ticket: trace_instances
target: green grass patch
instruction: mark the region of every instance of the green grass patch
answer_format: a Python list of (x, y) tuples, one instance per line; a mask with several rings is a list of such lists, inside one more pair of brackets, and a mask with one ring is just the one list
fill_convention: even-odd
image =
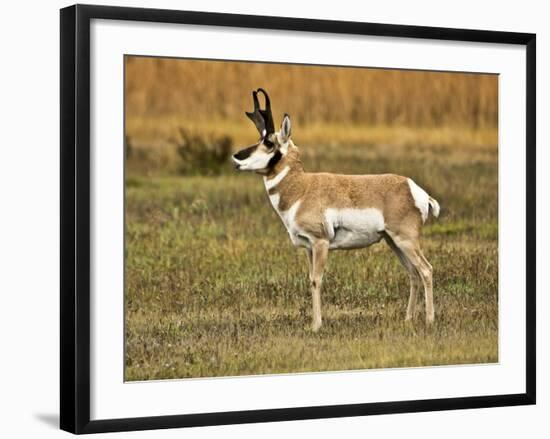
[(220, 176), (164, 176), (130, 175), (126, 183), (126, 280), (125, 303), (126, 380), (139, 380), (237, 375), (496, 362), (498, 358), (498, 244), (497, 154), (486, 152), (470, 161), (446, 148), (425, 149), (406, 158), (389, 148), (344, 146), (319, 148), (304, 151), (304, 163), (307, 169), (350, 173), (393, 172), (410, 176), (441, 203), (441, 218), (429, 220), (423, 230), (422, 246), (434, 269), (435, 326), (427, 329), (423, 322), (423, 302), (421, 298), (417, 320), (407, 325), (404, 319), (408, 296), (408, 276), (384, 242), (364, 250), (331, 252), (322, 292), (324, 326), (316, 335), (309, 330), (311, 310), (305, 251), (293, 248), (281, 221), (270, 205), (260, 176), (224, 170)]

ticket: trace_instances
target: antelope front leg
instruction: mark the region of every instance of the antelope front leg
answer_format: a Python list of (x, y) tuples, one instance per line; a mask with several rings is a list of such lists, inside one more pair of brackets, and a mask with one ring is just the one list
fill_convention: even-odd
[(312, 328), (314, 332), (318, 331), (322, 324), (321, 309), (321, 299), (320, 295), (323, 273), (327, 262), (329, 245), (328, 241), (315, 241), (312, 245), (310, 252), (311, 254), (311, 264), (310, 279), (313, 310), (313, 315)]
[(309, 281), (311, 285), (311, 283), (313, 279), (313, 250), (310, 248), (306, 248), (307, 255), (308, 259), (308, 269)]

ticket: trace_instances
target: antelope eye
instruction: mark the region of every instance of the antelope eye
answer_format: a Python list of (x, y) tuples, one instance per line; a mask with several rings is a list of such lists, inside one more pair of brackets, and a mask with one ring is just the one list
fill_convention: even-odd
[(269, 148), (271, 149), (272, 148), (275, 146), (274, 143), (267, 139), (265, 139), (263, 143)]

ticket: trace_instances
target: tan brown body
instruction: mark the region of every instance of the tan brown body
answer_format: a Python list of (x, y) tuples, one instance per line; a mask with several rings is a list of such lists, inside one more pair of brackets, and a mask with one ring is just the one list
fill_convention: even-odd
[(313, 330), (317, 331), (322, 324), (320, 290), (329, 250), (334, 249), (351, 249), (367, 247), (384, 239), (396, 254), (409, 273), (410, 281), (410, 292), (406, 320), (411, 319), (415, 313), (418, 289), (424, 287), (426, 320), (430, 324), (434, 319), (432, 275), (432, 267), (422, 253), (419, 242), (420, 231), (430, 212), (437, 217), (439, 213), (439, 204), (409, 178), (392, 174), (370, 175), (349, 175), (305, 172), (300, 159), (299, 151), (290, 138), (290, 118), (286, 114), (279, 132), (273, 131), (268, 98), (266, 92), (266, 110), (260, 110), (255, 91), (254, 94), (255, 109), (253, 113), (246, 113), (256, 125), (262, 137), (258, 143), (234, 154), (233, 159), (237, 169), (254, 171), (262, 175), (271, 204), (282, 220), (294, 245), (306, 248), (309, 264), (309, 274), (313, 305)]
[(420, 212), (416, 206), (406, 177), (393, 174), (365, 175), (347, 175), (327, 173), (305, 173), (299, 157), (298, 149), (292, 144), (287, 155), (264, 177), (266, 182), (271, 181), (288, 166), (289, 172), (279, 183), (268, 190), (270, 196), (279, 195), (278, 211), (288, 211), (297, 201), (301, 201), (295, 219), (300, 228), (316, 239), (329, 239), (325, 218), (326, 208), (341, 209), (361, 209), (376, 208), (382, 213), (387, 229), (405, 232), (409, 235), (418, 237), (420, 228), (423, 222)]

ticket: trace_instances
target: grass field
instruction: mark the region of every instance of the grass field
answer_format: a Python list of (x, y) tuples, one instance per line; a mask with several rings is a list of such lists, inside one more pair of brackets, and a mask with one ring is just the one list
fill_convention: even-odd
[[(140, 380), (397, 367), (498, 362), (498, 178), (496, 141), (487, 143), (464, 141), (458, 148), (454, 136), (432, 136), (428, 143), (413, 135), (408, 141), (382, 140), (361, 143), (354, 140), (338, 145), (301, 145), (305, 169), (345, 173), (395, 173), (410, 176), (441, 203), (442, 216), (425, 224), (422, 242), (424, 252), (434, 267), (434, 300), (437, 320), (432, 328), (425, 328), (422, 301), (416, 321), (404, 323), (408, 292), (408, 276), (384, 242), (363, 250), (331, 252), (322, 292), (323, 326), (317, 334), (310, 331), (311, 298), (309, 293), (306, 254), (292, 246), (285, 229), (270, 205), (260, 176), (233, 172), (229, 163), (222, 175), (216, 177), (167, 175), (129, 171), (126, 183), (126, 380)], [(496, 129), (489, 138), (496, 139)]]

